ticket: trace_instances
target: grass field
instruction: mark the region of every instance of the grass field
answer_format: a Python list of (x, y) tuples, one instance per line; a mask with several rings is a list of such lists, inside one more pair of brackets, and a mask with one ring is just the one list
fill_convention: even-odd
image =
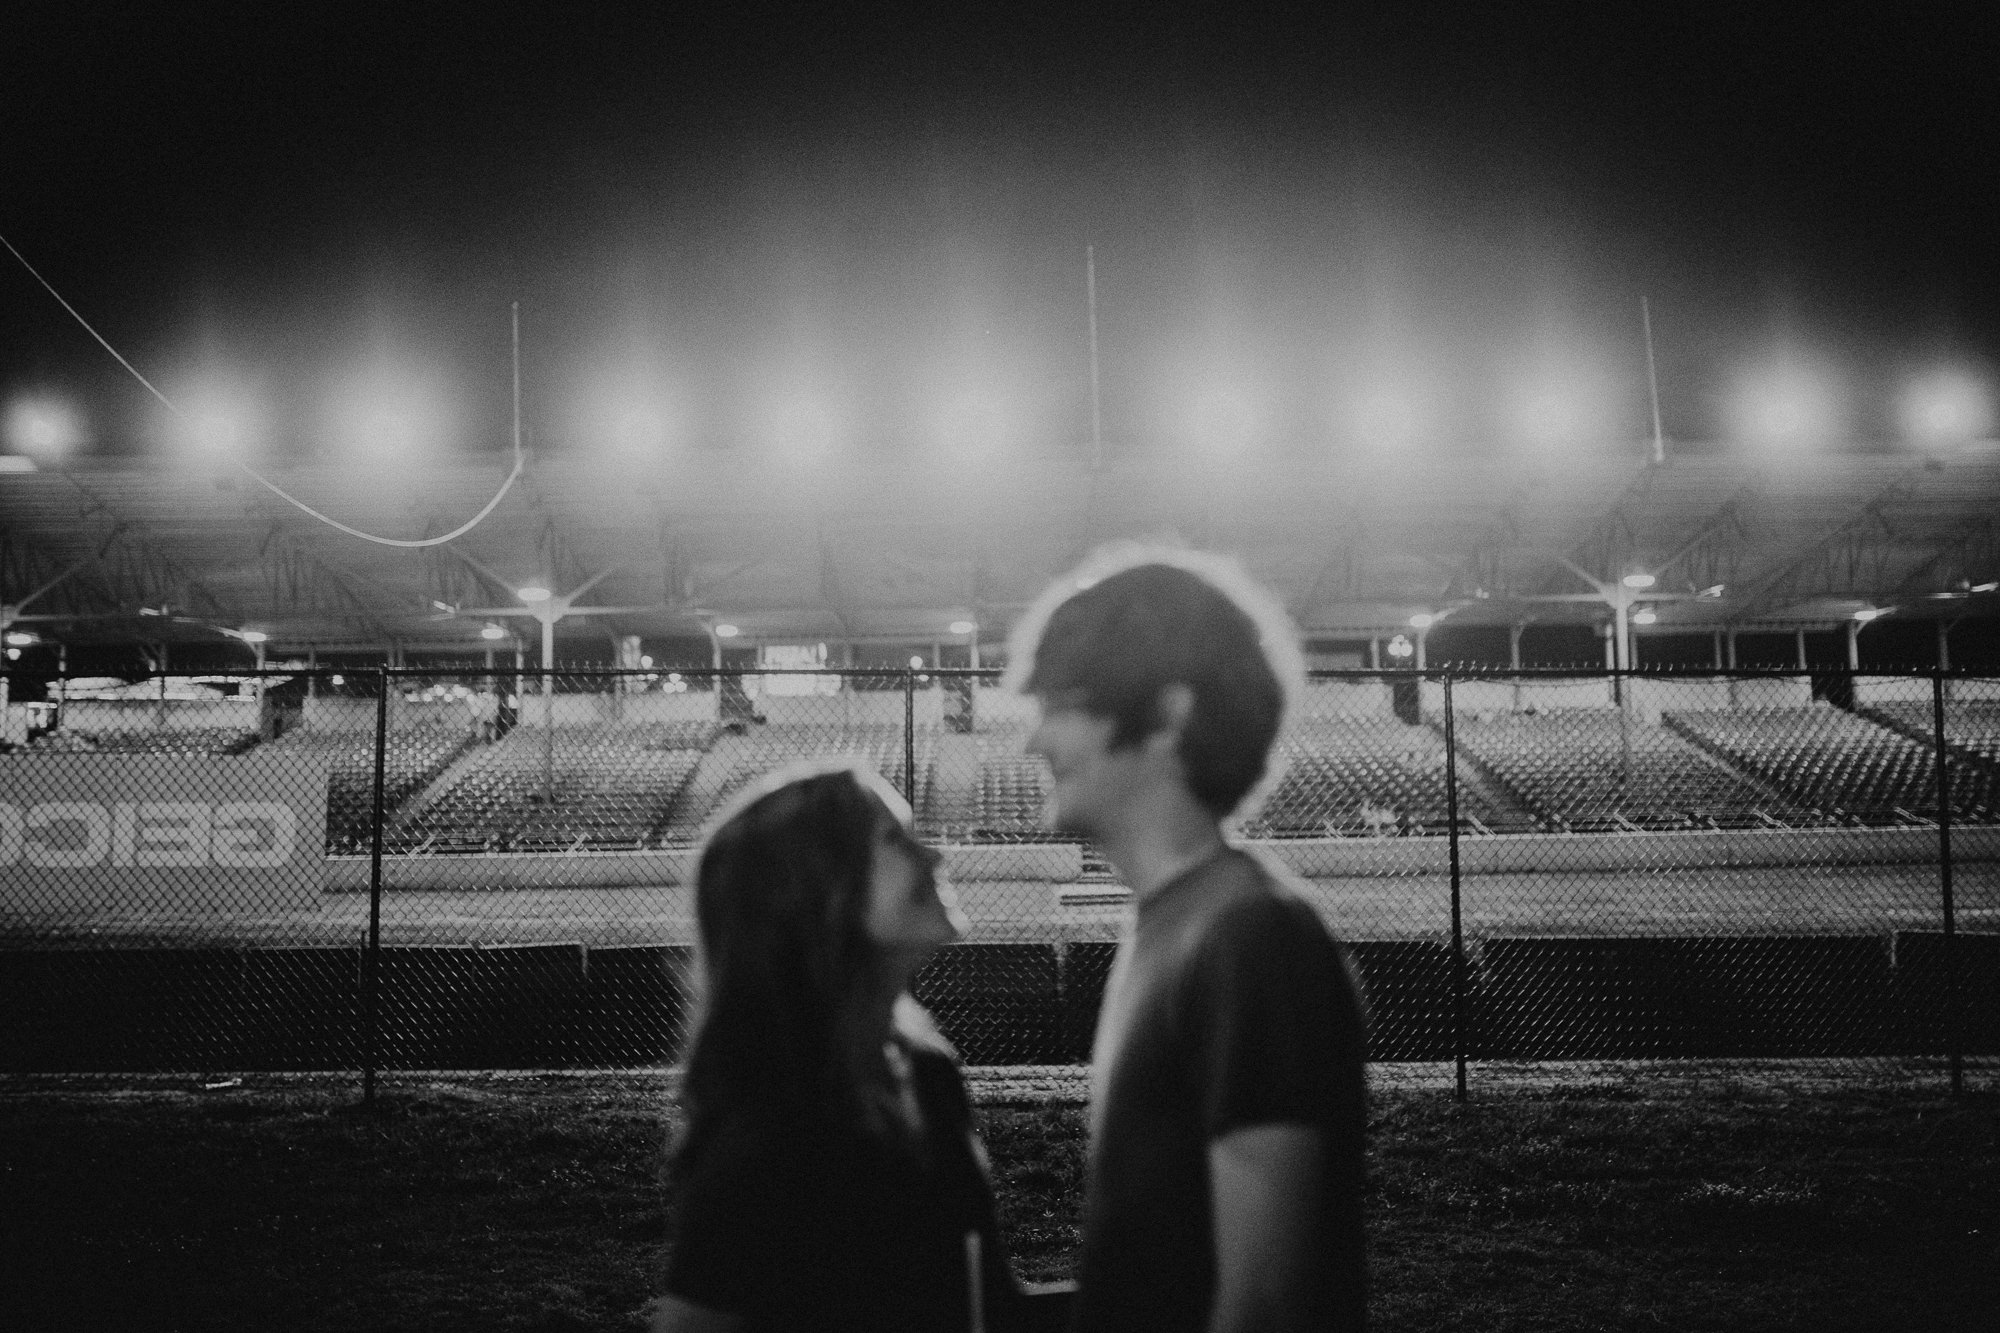
[[(657, 1074), (398, 1076), (384, 1083), (376, 1110), (360, 1110), (351, 1078), (258, 1076), (230, 1080), (17, 1078), (0, 1081), (0, 1327), (12, 1329), (634, 1329), (654, 1291), (669, 1214), (658, 1171), (670, 1123), (668, 1083)], [(1982, 1064), (1955, 1101), (1934, 1067), (1817, 1078), (1812, 1065), (1692, 1064), (1481, 1066), (1472, 1103), (1455, 1105), (1439, 1067), (1378, 1066), (1374, 1075), (1368, 1202), (1375, 1328), (1385, 1330), (2000, 1329), (2000, 1071)], [(1083, 1148), (1077, 1073), (1006, 1070), (974, 1081), (1016, 1266), (1025, 1278), (1067, 1275), (1074, 1260)]]

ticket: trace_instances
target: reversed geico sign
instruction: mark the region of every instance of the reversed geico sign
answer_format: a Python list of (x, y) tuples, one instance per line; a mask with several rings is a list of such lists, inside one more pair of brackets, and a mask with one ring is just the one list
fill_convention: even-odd
[(18, 863), (39, 867), (274, 867), (286, 864), (293, 855), (298, 819), (290, 805), (271, 801), (203, 801), (119, 802), (53, 801), (24, 807), (0, 802), (0, 866)]

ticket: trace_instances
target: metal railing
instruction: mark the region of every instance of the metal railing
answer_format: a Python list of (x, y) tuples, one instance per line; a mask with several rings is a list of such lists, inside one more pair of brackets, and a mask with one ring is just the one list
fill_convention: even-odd
[[(745, 781), (791, 759), (844, 753), (874, 764), (911, 799), (923, 836), (941, 845), (973, 929), (920, 975), (916, 989), (971, 1063), (1083, 1061), (1128, 900), (1105, 863), (1045, 825), (1046, 775), (1025, 749), (1033, 711), (982, 671), (452, 671), (387, 669), (247, 676), (224, 688), (91, 691), (13, 677), (0, 784), (0, 1000), (9, 1016), (0, 1069), (359, 1069), (428, 1067), (641, 1066), (673, 1061), (687, 1020), (693, 857), (704, 823)], [(1950, 674), (1503, 671), (1315, 672), (1279, 738), (1268, 788), (1240, 811), (1233, 834), (1286, 868), (1352, 952), (1371, 1005), (1373, 1059), (1430, 1063), (1464, 1093), (1470, 1069), (1491, 1060), (1770, 1058), (1836, 1068), (1885, 1059), (1931, 1062), (1956, 1086), (2000, 1051), (2000, 681)]]

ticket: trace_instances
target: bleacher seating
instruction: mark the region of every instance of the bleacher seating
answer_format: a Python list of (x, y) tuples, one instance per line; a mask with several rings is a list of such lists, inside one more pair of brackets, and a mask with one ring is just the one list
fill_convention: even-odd
[[(266, 743), (265, 750), (278, 753), (324, 753), (332, 757), (328, 775), (326, 846), (334, 853), (352, 854), (370, 850), (374, 789), (375, 737), (368, 731), (296, 729)], [(383, 750), (383, 809), (391, 818), (406, 800), (439, 775), (469, 743), (468, 733), (453, 729), (423, 728), (386, 732)]]
[[(1845, 823), (1894, 824), (1937, 817), (1935, 757), (1931, 749), (1900, 732), (1830, 705), (1791, 709), (1674, 712), (1663, 715), (1667, 725), (1790, 794), (1798, 803)], [(1951, 764), (1955, 808), (1965, 817), (1992, 820), (1992, 796), (1985, 772), (1957, 759)]]
[(1570, 709), (1532, 714), (1508, 713), (1485, 718), (1460, 717), (1456, 734), (1461, 750), (1484, 765), (1553, 830), (1570, 831), (1760, 827), (1774, 821), (1795, 826), (1807, 813), (1782, 794), (1755, 783), (1675, 733), (1612, 710)]
[[(1992, 766), (2000, 766), (2000, 702), (1945, 703), (1945, 732), (1948, 744), (1960, 752)], [(1856, 710), (1901, 732), (1922, 744), (1931, 744), (1934, 725), (1933, 706), (1920, 702), (1882, 702)]]
[[(1261, 807), (1244, 820), (1244, 831), (1251, 836), (1320, 836), (1413, 834), (1441, 830), (1449, 821), (1443, 737), (1428, 725), (1410, 725), (1394, 719), (1316, 717), (1291, 723), (1278, 739), (1274, 761), (1284, 765), (1283, 777)], [(1533, 826), (1533, 820), (1488, 795), (1460, 766), (1459, 811), (1489, 831), (1510, 831)]]
[(229, 727), (166, 727), (98, 730), (61, 729), (32, 738), (27, 747), (30, 752), (53, 753), (97, 753), (181, 755), (227, 755), (240, 753), (258, 744), (256, 731)]
[(699, 747), (714, 730), (706, 724), (658, 723), (623, 726), (520, 726), (492, 745), (474, 746), (396, 820), (387, 841), (402, 852), (630, 850), (652, 845), (671, 805), (702, 757)]
[[(754, 778), (786, 764), (809, 758), (854, 757), (863, 759), (901, 789), (906, 756), (902, 728), (891, 724), (816, 725), (771, 723), (725, 728), (716, 736), (657, 827), (656, 838), (669, 843), (689, 843), (697, 839), (711, 816), (731, 797)], [(914, 739), (916, 807), (921, 812), (927, 804), (938, 741), (934, 728), (918, 727)]]

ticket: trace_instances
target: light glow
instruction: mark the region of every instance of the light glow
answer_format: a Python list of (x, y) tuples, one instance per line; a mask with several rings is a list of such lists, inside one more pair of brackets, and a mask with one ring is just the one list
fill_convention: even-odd
[(1411, 627), (1421, 630), (1427, 629), (1436, 623), (1437, 617), (1430, 613), (1418, 613), (1411, 616), (1408, 623)]
[(955, 635), (967, 635), (976, 632), (978, 627), (975, 622), (967, 620), (955, 620), (949, 626), (949, 632)]
[(1657, 622), (1657, 615), (1652, 609), (1644, 609), (1633, 614), (1631, 620), (1634, 625), (1649, 626)]
[(551, 590), (544, 586), (538, 585), (530, 585), (517, 589), (517, 598), (525, 603), (539, 603), (549, 601), (552, 595)]
[(918, 669), (924, 667), (924, 661), (921, 655), (913, 655), (909, 658), (909, 666), (913, 669)]
[(1631, 573), (1623, 577), (1622, 582), (1625, 587), (1633, 589), (1646, 589), (1655, 586), (1657, 580), (1655, 575), (1648, 573)]
[(85, 443), (85, 432), (79, 416), (66, 405), (51, 398), (42, 397), (21, 400), (10, 407), (6, 420), (6, 436), (9, 447), (21, 454), (52, 458), (63, 456)]
[(1404, 635), (1399, 633), (1390, 640), (1386, 647), (1388, 654), (1393, 658), (1407, 658), (1413, 655), (1414, 647), (1408, 638)]
[(1853, 619), (1864, 624), (1871, 622), (1890, 613), (1891, 608), (1876, 608), (1871, 607), (1858, 610), (1853, 614)]
[(8, 645), (19, 647), (31, 646), (39, 642), (38, 636), (31, 632), (15, 630), (7, 633), (5, 640)]
[(1962, 370), (1943, 370), (1909, 382), (1898, 397), (1897, 420), (1904, 437), (1918, 444), (1958, 443), (1990, 436), (1994, 427), (1994, 412), (1990, 392), (1982, 380)]
[(254, 644), (266, 642), (269, 636), (266, 632), (255, 630), (240, 630), (235, 632), (236, 636), (244, 642)]
[(481, 630), (481, 637), (489, 641), (501, 639), (506, 636), (506, 631), (497, 623), (488, 622)]
[(721, 623), (714, 626), (714, 634), (719, 638), (733, 638), (738, 636), (741, 632), (739, 627), (730, 623)]
[(1788, 449), (1827, 442), (1840, 431), (1842, 413), (1837, 377), (1827, 369), (1792, 357), (1741, 377), (1728, 412), (1732, 436), (1769, 447)]

